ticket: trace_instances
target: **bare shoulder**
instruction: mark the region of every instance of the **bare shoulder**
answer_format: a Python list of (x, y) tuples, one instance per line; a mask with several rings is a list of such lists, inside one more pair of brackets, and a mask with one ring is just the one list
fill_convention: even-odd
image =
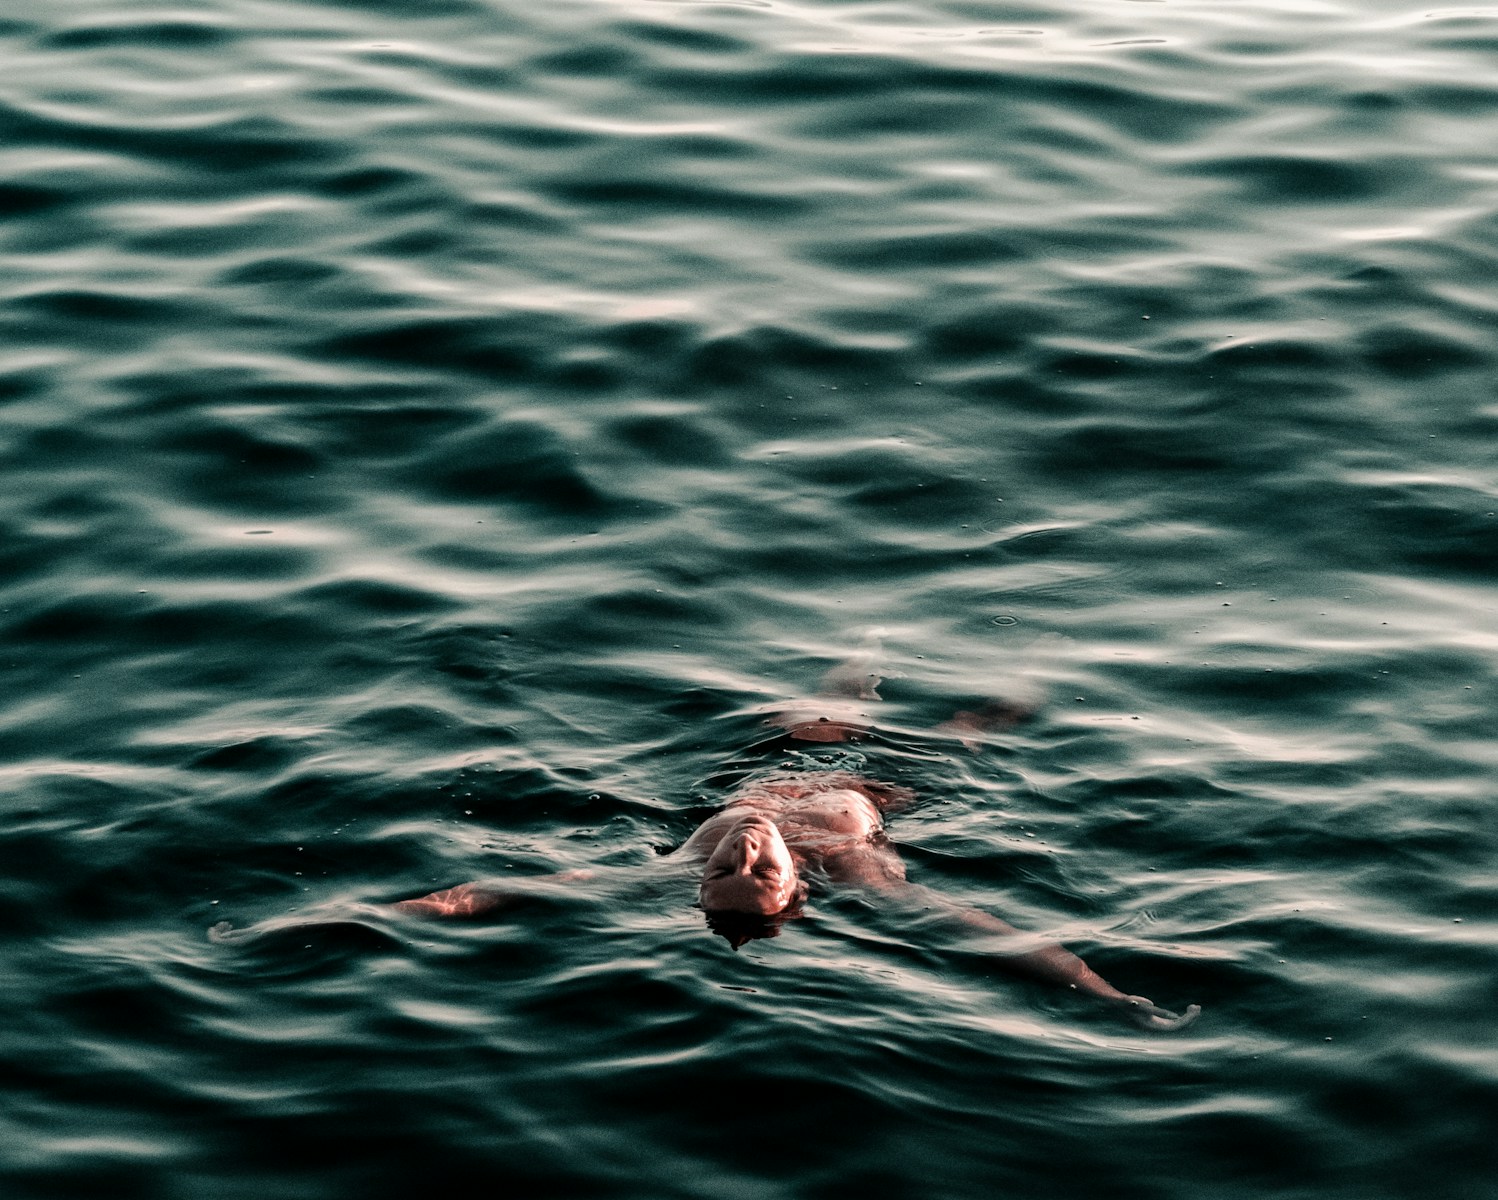
[(878, 835), (824, 859), (823, 868), (830, 879), (836, 883), (880, 889), (894, 889), (906, 883), (906, 874), (904, 865), (898, 854), (882, 835)]
[(899, 785), (871, 779), (861, 776), (849, 774), (847, 786), (862, 793), (883, 813), (897, 812), (907, 808), (914, 803), (916, 795), (912, 789)]

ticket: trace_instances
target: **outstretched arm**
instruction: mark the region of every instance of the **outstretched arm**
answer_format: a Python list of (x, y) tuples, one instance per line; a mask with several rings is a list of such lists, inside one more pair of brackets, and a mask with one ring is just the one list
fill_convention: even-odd
[(1121, 1012), (1143, 1028), (1159, 1030), (1180, 1029), (1194, 1020), (1201, 1010), (1199, 1006), (1191, 1005), (1180, 1015), (1156, 1005), (1146, 997), (1125, 994), (1099, 975), (1078, 956), (1059, 944), (1042, 942), (1026, 950), (1019, 947), (1034, 940), (1001, 920), (981, 910), (955, 904), (922, 887), (920, 891), (938, 899), (963, 923), (1015, 940), (1015, 951), (1011, 953), (1000, 947), (994, 953), (1015, 969), (1031, 976), (1090, 995)]
[(225, 920), (209, 928), (209, 939), (222, 943), (248, 940), (281, 930), (349, 924), (377, 923), (393, 915), (460, 919), (480, 916), (513, 906), (533, 897), (566, 895), (572, 883), (595, 875), (591, 870), (570, 870), (551, 875), (513, 880), (471, 882), (440, 890), (421, 897), (384, 904), (334, 902), (237, 928)]
[(1159, 1030), (1181, 1029), (1194, 1020), (1201, 1010), (1194, 1004), (1179, 1014), (1160, 1007), (1144, 997), (1124, 994), (1090, 968), (1081, 958), (1059, 945), (1025, 934), (988, 912), (956, 902), (930, 888), (907, 881), (903, 865), (892, 848), (871, 846), (827, 862), (826, 867), (834, 880), (874, 889), (906, 906), (946, 916), (957, 922), (996, 935), (997, 943), (991, 953), (1007, 967), (1020, 973), (1087, 994), (1121, 1012), (1143, 1028)]
[(389, 907), (395, 911), (411, 915), (445, 918), (465, 918), (483, 915), (535, 895), (593, 876), (595, 872), (584, 869), (566, 871), (528, 881), (513, 881), (502, 884), (491, 882), (472, 882), (437, 891), (424, 896), (392, 903)]

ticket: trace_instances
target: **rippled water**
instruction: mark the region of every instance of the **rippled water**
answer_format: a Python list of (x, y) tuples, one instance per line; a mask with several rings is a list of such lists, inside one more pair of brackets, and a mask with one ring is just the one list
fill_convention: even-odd
[[(543, 1197), (1475, 1197), (1491, 1190), (1498, 924), (1492, 711), (1498, 695), (1498, 293), (1498, 8), (1337, 2), (973, 3), (202, 0), (193, 5), (11, 5), (0, 26), (0, 770), (4, 771), (0, 1189), (14, 1197), (407, 1197), (476, 1187)], [(873, 629), (883, 629), (887, 738), (832, 757), (921, 793), (890, 825), (915, 878), (1064, 941), (1126, 989), (1206, 1010), (1183, 1034), (1146, 1035), (847, 896), (821, 896), (783, 936), (734, 951), (706, 931), (688, 878), (659, 873), (462, 927), (373, 918), (220, 946), (205, 931), (317, 905), (398, 898), (480, 876), (654, 862), (714, 807), (722, 765), (762, 735), (762, 706), (801, 693)], [(1034, 701), (1040, 716), (980, 754), (948, 753), (918, 731), (983, 695)]]

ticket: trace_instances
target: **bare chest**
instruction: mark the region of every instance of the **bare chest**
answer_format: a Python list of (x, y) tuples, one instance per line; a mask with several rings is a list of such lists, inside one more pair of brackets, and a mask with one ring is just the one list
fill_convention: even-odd
[(794, 845), (798, 837), (816, 838), (825, 836), (843, 839), (866, 839), (883, 827), (882, 818), (873, 804), (859, 792), (844, 788), (801, 798), (767, 802), (753, 797), (748, 798), (742, 803), (765, 811), (771, 808), (777, 810), (770, 813), (789, 844)]
[[(830, 789), (807, 793), (795, 788), (779, 789), (765, 786), (734, 798), (709, 824), (721, 823), (725, 830), (747, 811), (763, 814), (774, 822), (792, 853), (804, 860), (818, 862), (868, 842), (883, 826), (882, 818), (873, 803), (864, 795), (851, 789)], [(713, 840), (711, 830), (704, 828), (709, 840)]]

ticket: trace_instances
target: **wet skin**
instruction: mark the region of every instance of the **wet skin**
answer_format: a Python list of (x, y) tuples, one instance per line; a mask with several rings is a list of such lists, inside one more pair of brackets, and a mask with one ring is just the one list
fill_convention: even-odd
[(860, 778), (842, 773), (795, 775), (755, 781), (735, 795), (722, 811), (705, 821), (678, 853), (704, 859), (698, 896), (704, 909), (766, 915), (780, 913), (806, 892), (801, 877), (809, 865), (834, 882), (862, 882), (873, 876), (904, 879), (903, 867), (884, 837), (881, 812)]
[[(844, 772), (775, 773), (745, 783), (668, 860), (699, 865), (698, 898), (705, 912), (771, 923), (757, 936), (773, 932), (781, 918), (796, 915), (811, 880), (822, 886), (856, 887), (878, 894), (886, 908), (902, 908), (922, 922), (935, 918), (993, 935), (986, 948), (998, 966), (1089, 995), (1149, 1030), (1179, 1029), (1200, 1013), (1194, 1004), (1179, 1015), (1115, 988), (1064, 947), (1026, 935), (989, 913), (957, 902), (907, 879), (904, 864), (884, 833), (884, 814), (911, 801), (909, 790)], [(468, 883), (390, 905), (361, 908), (419, 916), (457, 918), (480, 916), (533, 895), (567, 893), (596, 872), (574, 870), (535, 880)], [(848, 700), (879, 699), (860, 675), (849, 688), (831, 675), (838, 691), (779, 711), (771, 719), (792, 741), (826, 743), (854, 740), (869, 729), (868, 713)], [(974, 712), (961, 711), (936, 732), (975, 749), (993, 730), (1007, 728), (1026, 715), (1012, 705), (994, 701)], [(223, 922), (209, 930), (214, 941), (233, 941), (278, 929), (353, 917), (351, 910), (273, 919), (240, 931)]]
[(773, 822), (757, 811), (741, 815), (733, 814), (703, 867), (698, 896), (704, 909), (737, 912), (756, 915), (773, 915), (784, 911), (800, 891), (800, 878), (796, 858)]
[[(794, 909), (805, 896), (808, 873), (829, 884), (867, 889), (929, 921), (933, 913), (957, 925), (997, 936), (989, 950), (998, 966), (1094, 997), (1146, 1029), (1181, 1029), (1199, 1014), (1194, 1004), (1180, 1015), (1117, 989), (1065, 948), (1024, 934), (991, 914), (959, 903), (930, 888), (909, 882), (900, 856), (884, 834), (883, 813), (909, 800), (910, 792), (843, 772), (777, 774), (745, 784), (720, 811), (703, 823), (671, 858), (700, 863), (699, 901), (707, 912), (771, 918)], [(418, 915), (458, 917), (480, 915), (517, 898), (512, 889), (469, 883), (392, 906), (399, 911)], [(575, 871), (550, 878), (552, 884), (587, 878), (591, 872)]]
[(908, 792), (844, 773), (778, 775), (748, 784), (695, 832), (678, 853), (704, 858), (698, 896), (704, 909), (770, 917), (786, 910), (806, 893), (802, 875), (812, 868), (832, 883), (869, 889), (923, 912), (936, 911), (961, 924), (1000, 936), (1014, 945), (1013, 952), (994, 951), (1007, 968), (1082, 992), (1117, 1008), (1147, 1029), (1182, 1028), (1200, 1012), (1195, 1005), (1179, 1015), (1115, 988), (1064, 947), (1034, 941), (991, 914), (953, 901), (934, 890), (909, 882), (899, 854), (884, 834), (882, 812), (908, 798)]

